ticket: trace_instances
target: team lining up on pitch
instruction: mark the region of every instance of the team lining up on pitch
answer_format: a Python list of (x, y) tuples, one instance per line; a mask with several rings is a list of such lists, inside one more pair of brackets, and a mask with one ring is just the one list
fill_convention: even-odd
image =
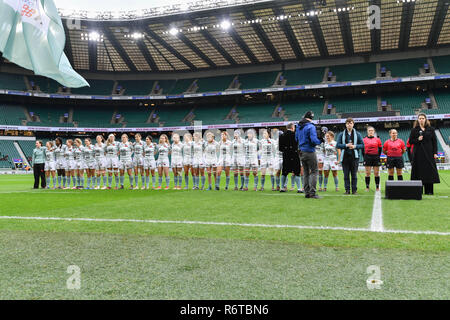
[[(178, 133), (172, 133), (172, 144), (169, 143), (168, 135), (160, 135), (159, 143), (154, 143), (151, 136), (146, 137), (144, 142), (140, 134), (135, 134), (135, 142), (130, 142), (127, 134), (122, 134), (120, 142), (116, 142), (113, 134), (109, 135), (105, 142), (103, 135), (98, 135), (94, 145), (88, 137), (83, 142), (79, 139), (68, 139), (64, 145), (61, 138), (47, 142), (44, 149), (40, 141), (36, 141), (36, 148), (33, 153), (33, 165), (37, 160), (36, 151), (42, 151), (44, 158), (43, 171), (45, 175), (45, 188), (50, 189), (50, 179), (54, 180), (52, 189), (112, 189), (113, 175), (115, 182), (115, 189), (124, 189), (125, 171), (129, 176), (130, 189), (139, 189), (139, 176), (141, 176), (141, 189), (162, 190), (163, 176), (165, 180), (165, 190), (169, 189), (170, 180), (169, 169), (172, 169), (174, 176), (174, 190), (182, 190), (182, 173), (184, 172), (184, 189), (189, 190), (189, 172), (193, 180), (193, 190), (205, 190), (206, 172), (209, 185), (206, 190), (213, 190), (213, 176), (215, 180), (214, 190), (220, 190), (221, 173), (225, 171), (226, 181), (225, 190), (229, 189), (231, 170), (234, 174), (234, 190), (248, 191), (249, 177), (252, 172), (254, 176), (254, 191), (258, 191), (258, 170), (261, 174), (261, 183), (259, 191), (264, 191), (266, 174), (271, 176), (272, 191), (287, 190), (287, 177), (280, 177), (283, 165), (283, 152), (279, 150), (279, 135), (284, 133), (276, 129), (260, 131), (262, 138), (257, 140), (255, 129), (249, 129), (246, 134), (247, 138), (243, 140), (241, 130), (235, 130), (233, 140), (230, 141), (228, 132), (224, 131), (220, 134), (221, 140), (217, 142), (212, 132), (207, 132), (204, 140), (200, 132), (184, 134), (182, 142)], [(324, 172), (325, 177), (319, 181), (319, 191), (327, 191), (329, 173), (332, 172), (336, 191), (339, 191), (338, 170), (341, 150), (337, 148), (333, 132), (328, 131), (322, 144), (316, 147), (319, 173)], [(379, 189), (379, 157), (381, 153), (381, 140), (375, 136), (374, 127), (368, 127), (368, 136), (363, 140), (367, 151), (372, 153), (364, 155), (370, 160), (365, 164), (374, 167), (377, 192)], [(391, 130), (391, 139), (384, 144), (384, 151), (394, 160), (397, 171), (400, 176), (403, 165), (401, 157), (406, 150), (404, 141), (397, 138), (396, 130)], [(297, 192), (303, 193), (303, 171), (300, 177), (293, 176), (292, 185), (297, 184)], [(156, 186), (156, 173), (158, 173), (158, 186)], [(152, 178), (152, 185), (150, 189), (150, 174)], [(85, 172), (88, 180), (85, 185)]]

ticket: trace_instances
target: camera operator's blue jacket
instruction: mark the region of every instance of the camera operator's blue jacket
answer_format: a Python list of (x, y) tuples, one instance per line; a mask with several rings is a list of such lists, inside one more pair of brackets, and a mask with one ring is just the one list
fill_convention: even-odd
[(299, 123), (296, 128), (296, 139), (299, 144), (299, 149), (303, 152), (311, 152), (309, 153), (315, 152), (315, 147), (323, 142), (318, 139), (317, 134), (316, 128), (313, 123), (303, 118)]

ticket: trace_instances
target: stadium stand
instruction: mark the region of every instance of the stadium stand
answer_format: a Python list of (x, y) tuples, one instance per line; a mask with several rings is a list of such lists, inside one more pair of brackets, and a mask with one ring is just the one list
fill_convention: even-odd
[(435, 67), (435, 71), (438, 73), (444, 74), (445, 73), (450, 73), (450, 56), (440, 56), (438, 57), (433, 57), (432, 59), (434, 67)]
[[(308, 100), (303, 100), (296, 102), (290, 102), (282, 103), (281, 105), (284, 111), (284, 115), (287, 117), (288, 121), (298, 121), (303, 118), (304, 114), (308, 111), (313, 111), (317, 119), (322, 118), (320, 119), (330, 118), (322, 114), (324, 106), (324, 100), (320, 99), (306, 99)], [(330, 116), (335, 118), (335, 115)]]
[(31, 158), (35, 147), (35, 141), (21, 140), (19, 140), (17, 141), (20, 147), (27, 158)]
[(391, 71), (391, 76), (395, 78), (396, 77), (401, 77), (414, 76), (419, 75), (419, 69), (423, 67), (426, 62), (427, 64), (427, 58), (418, 58), (420, 59), (415, 59), (401, 60), (393, 61), (381, 62), (381, 66), (387, 68), (387, 70)]
[(241, 105), (237, 107), (239, 123), (263, 122), (278, 121), (281, 119), (275, 118), (277, 119), (272, 118), (272, 114), (276, 105), (276, 103), (272, 104), (263, 104), (245, 105)]
[(444, 113), (450, 113), (450, 91), (448, 90), (436, 90), (434, 93), (435, 98), (438, 105), (439, 110)]
[(446, 144), (450, 146), (450, 127), (443, 127), (439, 129), (441, 133)]
[(38, 87), (41, 92), (48, 93), (57, 93), (60, 86), (57, 82), (51, 79), (43, 77), (37, 76), (27, 76), (30, 85), (31, 87), (34, 82), (34, 85)]
[(161, 90), (160, 94), (168, 94), (174, 89), (176, 82), (175, 80), (159, 80), (157, 84), (155, 89), (157, 90), (158, 88)]
[(198, 89), (197, 92), (217, 92), (224, 91), (228, 89), (235, 76), (233, 75), (231, 76), (212, 77), (210, 78), (199, 78), (197, 82)]
[(87, 80), (91, 87), (75, 88), (71, 89), (71, 93), (73, 94), (88, 95), (99, 95), (108, 96), (112, 95), (113, 85), (114, 87), (114, 81), (110, 80)]
[(2, 159), (6, 154), (7, 156), (7, 160), (4, 160), (0, 161), (0, 166), (4, 168), (9, 168), (14, 167), (13, 160), (14, 159), (20, 159), (21, 157), (18, 152), (16, 148), (14, 146), (13, 141), (7, 140), (0, 140), (0, 159)]
[(24, 76), (15, 74), (0, 73), (0, 87), (1, 89), (5, 89), (23, 91), (27, 91), (26, 85), (24, 80)]
[(26, 108), (29, 112), (39, 116), (40, 122), (28, 122), (27, 125), (40, 126), (66, 126), (69, 124), (60, 122), (60, 118), (63, 118), (64, 114), (69, 112), (69, 108), (63, 105), (59, 106), (51, 105), (52, 106), (40, 105), (31, 105)]
[(185, 107), (171, 106), (166, 106), (162, 107), (159, 107), (154, 111), (159, 118), (159, 122), (158, 120), (160, 126), (178, 126), (189, 125), (189, 123), (183, 121), (184, 117), (188, 114), (189, 110)]
[(154, 84), (154, 80), (138, 80), (140, 81), (132, 80), (124, 80), (118, 82), (118, 85), (122, 86), (125, 90), (124, 91), (124, 95), (136, 96), (143, 95), (149, 95), (151, 92)]
[(192, 84), (194, 80), (195, 79), (184, 79), (180, 80), (177, 80), (173, 88), (168, 92), (165, 92), (172, 95), (175, 94), (181, 94), (187, 91)]
[(148, 108), (130, 109), (132, 108), (127, 107), (117, 108), (117, 114), (119, 114), (123, 117), (123, 121), (126, 123), (126, 127), (150, 127), (157, 126), (157, 124), (148, 124), (147, 121), (149, 118), (152, 111)]
[(243, 89), (243, 90), (247, 89), (264, 88), (268, 88), (274, 85), (277, 76), (279, 72), (278, 71), (274, 72), (255, 73), (249, 74), (243, 74), (239, 75), (238, 79), (241, 85), (239, 89)]
[(343, 65), (330, 67), (329, 69), (336, 77), (336, 82), (348, 81), (367, 80), (376, 78), (376, 63), (367, 63), (365, 64)]
[(358, 97), (350, 96), (352, 97), (333, 98), (329, 100), (329, 104), (331, 104), (336, 107), (336, 113), (350, 113), (371, 112), (377, 112), (377, 97), (369, 96), (362, 96)]
[(74, 108), (73, 121), (77, 123), (79, 127), (115, 127), (111, 124), (111, 120), (113, 115), (113, 110), (110, 108), (99, 108), (85, 107), (79, 106), (81, 107)]
[(388, 105), (391, 105), (393, 110), (399, 111), (401, 115), (414, 115), (418, 110), (422, 108), (422, 104), (429, 95), (425, 92), (417, 91), (413, 93), (393, 93), (385, 94), (381, 99), (387, 101)]
[(212, 106), (201, 106), (197, 107), (194, 111), (195, 118), (192, 120), (197, 121), (201, 121), (205, 124), (231, 124), (236, 122), (232, 119), (225, 120), (232, 108), (232, 106), (228, 105), (223, 106), (219, 106), (210, 107)]
[(325, 68), (311, 68), (307, 69), (287, 70), (283, 74), (286, 80), (286, 85), (298, 85), (317, 84), (322, 82), (324, 74)]
[(26, 118), (24, 111), (24, 107), (20, 106), (5, 104), (0, 104), (0, 124), (7, 125), (21, 125), (22, 123)]

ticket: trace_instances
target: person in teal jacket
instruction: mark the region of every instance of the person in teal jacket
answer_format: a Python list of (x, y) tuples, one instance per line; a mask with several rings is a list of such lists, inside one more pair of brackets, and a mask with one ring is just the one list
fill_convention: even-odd
[(34, 189), (38, 189), (39, 187), (39, 180), (41, 180), (41, 188), (45, 189), (46, 187), (46, 182), (44, 169), (45, 165), (45, 149), (43, 146), (41, 141), (37, 140), (36, 143), (36, 147), (33, 151), (32, 160), (32, 164), (34, 175)]
[(342, 150), (341, 155), (340, 161), (343, 169), (346, 194), (350, 194), (350, 174), (351, 176), (351, 184), (352, 194), (357, 195), (357, 177), (359, 162), (360, 157), (361, 159), (361, 153), (364, 149), (364, 142), (361, 134), (354, 129), (354, 121), (351, 117), (346, 120), (346, 129), (338, 135), (336, 140), (337, 144), (337, 148)]

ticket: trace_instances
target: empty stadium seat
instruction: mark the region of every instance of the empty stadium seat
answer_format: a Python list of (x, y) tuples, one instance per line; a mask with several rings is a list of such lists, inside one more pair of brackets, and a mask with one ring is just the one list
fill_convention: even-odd
[(0, 104), (0, 124), (7, 125), (21, 125), (23, 120), (27, 119), (24, 112), (24, 108), (21, 106), (5, 104)]
[(399, 93), (385, 94), (382, 98), (382, 100), (386, 100), (390, 105), (391, 103), (393, 110), (400, 111), (400, 115), (414, 115), (416, 110), (421, 108), (421, 105), (429, 95), (426, 92), (418, 91), (407, 93)]
[(322, 68), (312, 68), (306, 69), (288, 70), (283, 72), (283, 76), (287, 79), (286, 86), (293, 85), (291, 86), (298, 85), (317, 84), (322, 82), (325, 68), (321, 67)]
[(90, 85), (90, 87), (77, 88), (72, 88), (71, 90), (72, 94), (89, 95), (109, 96), (112, 95), (113, 85), (114, 87), (114, 81), (110, 80), (93, 80), (87, 79), (87, 80)]
[(4, 89), (22, 91), (27, 91), (26, 85), (25, 83), (24, 76), (22, 75), (4, 73), (0, 73), (0, 89)]
[(124, 95), (131, 96), (145, 96), (150, 95), (151, 92), (155, 81), (153, 80), (122, 80), (117, 83), (125, 89), (124, 94)]
[(274, 83), (279, 72), (277, 71), (275, 72), (254, 73), (248, 74), (241, 74), (238, 79), (241, 84), (240, 89), (248, 89), (263, 88), (267, 88), (272, 87)]
[(45, 77), (37, 76), (28, 76), (28, 79), (31, 86), (33, 81), (35, 85), (39, 87), (40, 91), (46, 93), (57, 93), (59, 88), (61, 85), (57, 82), (51, 79)]
[(105, 107), (101, 108), (83, 107), (74, 107), (73, 121), (78, 123), (78, 127), (112, 127), (111, 121), (113, 114), (112, 108)]
[(376, 63), (364, 63), (366, 64), (361, 64), (343, 65), (330, 67), (329, 69), (336, 77), (337, 82), (347, 81), (368, 80), (376, 78)]
[(440, 56), (438, 57), (434, 57), (432, 58), (433, 64), (437, 73), (445, 74), (446, 73), (450, 73), (450, 56)]
[(235, 76), (231, 75), (231, 76), (212, 77), (206, 78), (199, 78), (197, 82), (198, 90), (196, 91), (200, 93), (207, 92), (218, 92), (225, 91), (229, 87)]
[(208, 105), (208, 106), (203, 105), (196, 108), (194, 112), (195, 117), (193, 121), (201, 121), (205, 124), (224, 124), (235, 123), (235, 120), (224, 120), (230, 112), (233, 106), (227, 105), (212, 106)]
[(360, 96), (356, 97), (352, 96), (351, 97), (333, 98), (329, 100), (329, 103), (335, 105), (337, 113), (348, 113), (369, 112), (377, 112), (377, 97), (369, 96)]
[(427, 58), (420, 58), (416, 59), (401, 60), (393, 61), (381, 62), (381, 66), (387, 68), (387, 70), (391, 71), (391, 77), (401, 77), (414, 76), (419, 75), (419, 69), (423, 67), (426, 62), (427, 64)]

